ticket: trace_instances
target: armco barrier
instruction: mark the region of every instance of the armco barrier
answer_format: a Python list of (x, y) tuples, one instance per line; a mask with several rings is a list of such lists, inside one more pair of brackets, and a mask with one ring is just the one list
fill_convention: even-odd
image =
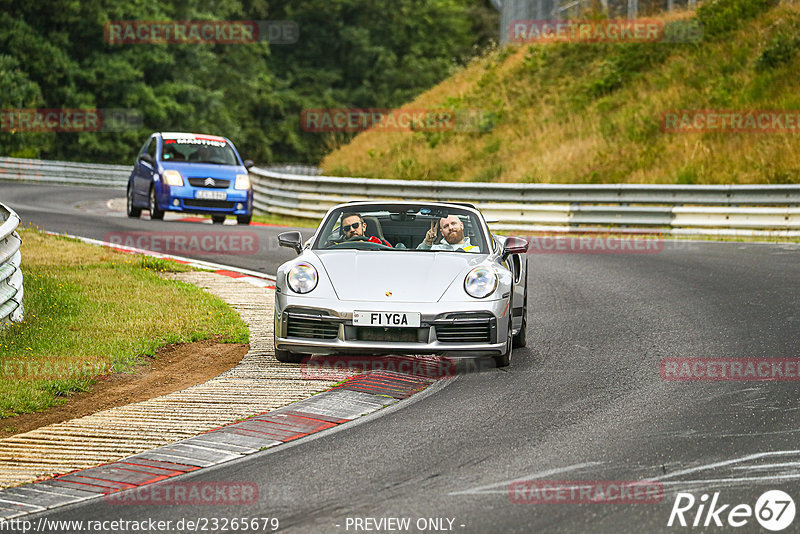
[(0, 180), (14, 180), (52, 183), (103, 186), (125, 189), (133, 165), (125, 166), (40, 160), (0, 157)]
[[(255, 211), (318, 220), (332, 205), (354, 199), (404, 199), (471, 202), (476, 204), (488, 219), (498, 221), (492, 227), (497, 230), (542, 231), (584, 231), (592, 229), (632, 232), (646, 231), (662, 233), (708, 235), (800, 236), (800, 185), (661, 185), (639, 184), (534, 184), (416, 181), (320, 176), (318, 168), (299, 165), (284, 165), (250, 169)], [(108, 186), (124, 189), (132, 166), (101, 165), (7, 158), (0, 158), (0, 180), (6, 179)]]
[(17, 322), (23, 320), (23, 277), (21, 269), (21, 255), (20, 250), (21, 240), (16, 231), (20, 221), (19, 217), (13, 210), (0, 203), (0, 325), (9, 320)]
[(389, 180), (311, 175), (296, 167), (251, 168), (256, 208), (263, 212), (318, 219), (332, 206), (343, 201), (362, 199), (404, 199), (471, 202), (476, 204), (488, 219), (497, 221), (493, 228), (497, 230), (550, 231), (581, 231), (596, 229), (706, 235), (767, 235), (800, 236), (800, 185), (703, 185), (699, 186), (631, 184), (522, 184)]

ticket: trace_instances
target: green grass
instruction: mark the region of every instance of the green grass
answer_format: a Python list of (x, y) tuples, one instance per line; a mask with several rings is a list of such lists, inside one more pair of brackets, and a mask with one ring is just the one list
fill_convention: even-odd
[(308, 219), (275, 214), (254, 214), (252, 217), (252, 221), (266, 224), (304, 228), (316, 228), (322, 219)]
[(192, 270), (191, 268), (186, 265), (171, 260), (147, 256), (141, 256), (138, 261), (138, 266), (146, 270), (151, 270), (155, 272), (184, 272)]
[(190, 284), (162, 279), (159, 272), (187, 270), (185, 266), (170, 261), (124, 254), (30, 229), (21, 230), (25, 297), (25, 322), (7, 324), (0, 332), (0, 418), (43, 410), (60, 403), (72, 392), (88, 390), (98, 376), (111, 373), (135, 371), (145, 356), (154, 356), (159, 348), (169, 344), (214, 339), (222, 342), (247, 343), (250, 332), (237, 313), (219, 299)]

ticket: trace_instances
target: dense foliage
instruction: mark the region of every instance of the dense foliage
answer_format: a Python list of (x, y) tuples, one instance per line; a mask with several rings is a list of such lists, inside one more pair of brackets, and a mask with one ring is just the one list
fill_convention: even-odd
[[(299, 114), (305, 108), (395, 107), (440, 81), (490, 43), (498, 28), (497, 14), (486, 0), (306, 0), (300, 1), (226, 0), (210, 3), (197, 0), (168, 0), (156, 3), (143, 0), (51, 0), (45, 5), (35, 2), (0, 0), (0, 109), (63, 108), (129, 109), (141, 113), (142, 125), (134, 131), (65, 133), (0, 131), (0, 155), (128, 164), (145, 138), (151, 131), (199, 131), (231, 137), (245, 157), (261, 163), (282, 161), (317, 162), (331, 147), (349, 139), (300, 131)], [(104, 27), (111, 20), (293, 20), (301, 30), (296, 44), (109, 44), (104, 37)]]

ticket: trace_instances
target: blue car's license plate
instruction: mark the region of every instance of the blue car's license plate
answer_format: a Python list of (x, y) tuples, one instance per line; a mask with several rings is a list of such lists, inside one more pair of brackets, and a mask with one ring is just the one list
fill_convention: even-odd
[(227, 200), (227, 193), (224, 191), (219, 191), (197, 190), (194, 198), (200, 199), (211, 200)]

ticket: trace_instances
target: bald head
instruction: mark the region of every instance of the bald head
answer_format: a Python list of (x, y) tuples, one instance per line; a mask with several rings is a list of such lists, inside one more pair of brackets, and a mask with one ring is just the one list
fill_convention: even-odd
[(464, 226), (461, 220), (455, 215), (450, 215), (447, 217), (440, 219), (440, 230), (445, 240), (452, 245), (462, 243), (464, 240)]

